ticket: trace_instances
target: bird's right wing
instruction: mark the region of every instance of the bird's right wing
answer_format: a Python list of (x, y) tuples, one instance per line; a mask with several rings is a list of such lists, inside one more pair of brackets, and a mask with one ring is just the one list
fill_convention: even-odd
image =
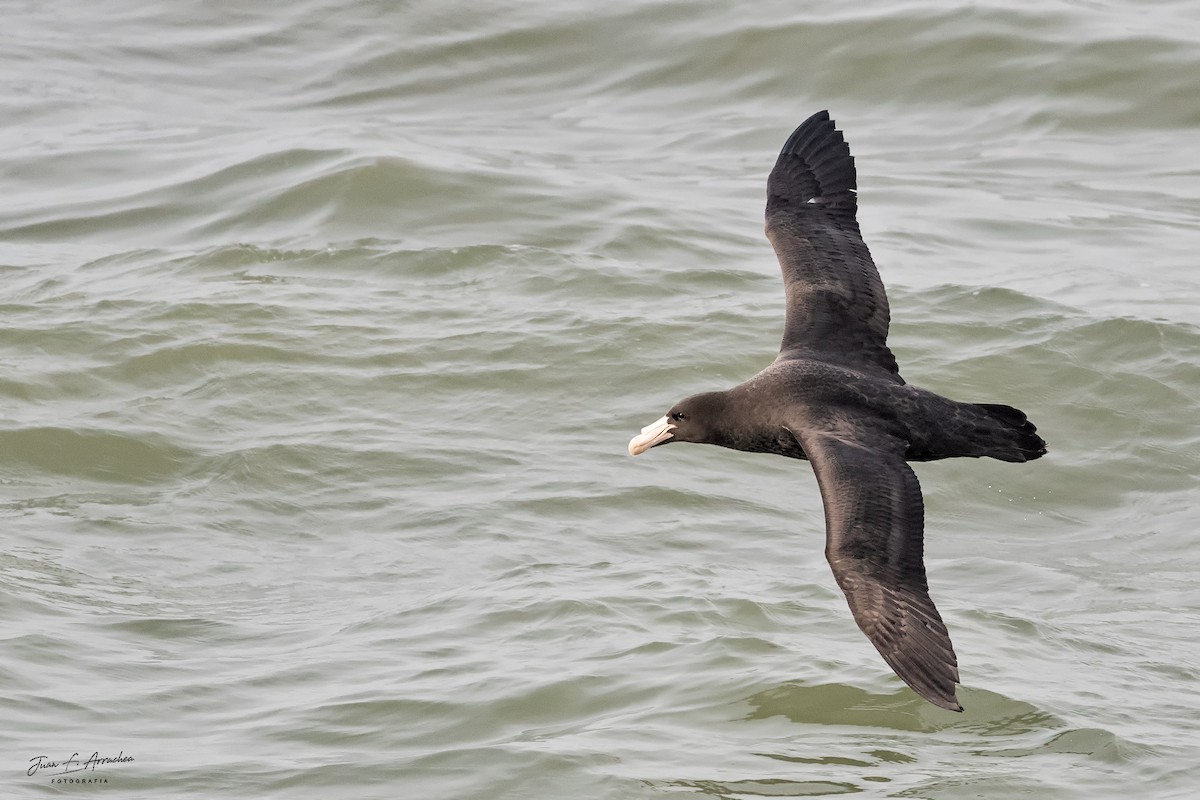
[(779, 358), (816, 358), (856, 368), (877, 370), (902, 383), (894, 356), (886, 345), (890, 314), (884, 287), (856, 220), (856, 173), (853, 158), (841, 133), (824, 110), (803, 122), (787, 140), (767, 181), (766, 232), (776, 252), (783, 274), (787, 302), (785, 328)]

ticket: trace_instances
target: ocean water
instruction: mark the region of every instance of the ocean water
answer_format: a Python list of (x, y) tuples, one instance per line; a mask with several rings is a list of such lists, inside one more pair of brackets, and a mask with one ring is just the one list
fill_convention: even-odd
[[(77, 2), (9, 3), (0, 35), (0, 312), (0, 756), (2, 796), (632, 799), (667, 797), (1191, 798), (1200, 787), (1200, 511), (1200, 271), (1200, 2), (721, 3), (654, 0), (579, 3), (302, 2), (290, 4)], [(766, 173), (794, 125), (828, 107), (858, 160), (862, 228), (890, 293), (893, 347), (908, 381), (965, 400), (1011, 403), (1027, 411), (1052, 449), (1030, 465), (964, 460), (916, 465), (926, 493), (929, 582), (959, 652), (963, 715), (927, 705), (895, 678), (856, 627), (824, 560), (821, 502), (807, 464), (710, 448), (674, 446), (629, 459), (626, 441), (683, 395), (737, 384), (773, 359), (782, 327), (782, 282), (761, 225)]]

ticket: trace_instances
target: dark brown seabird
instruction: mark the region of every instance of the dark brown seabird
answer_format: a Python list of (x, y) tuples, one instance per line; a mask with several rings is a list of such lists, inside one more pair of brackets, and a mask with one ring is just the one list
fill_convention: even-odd
[(921, 696), (941, 708), (962, 711), (956, 697), (957, 661), (948, 632), (929, 594), (923, 559), (923, 500), (917, 477), (906, 462), (981, 456), (1021, 463), (1044, 455), (1047, 446), (1023, 412), (1005, 405), (961, 403), (905, 383), (886, 341), (890, 315), (883, 285), (856, 221), (856, 171), (849, 147), (825, 110), (804, 121), (787, 140), (767, 181), (766, 232), (781, 264), (786, 294), (786, 320), (780, 353), (774, 362), (749, 380), (728, 390), (686, 397), (628, 443), (631, 456), (672, 442), (694, 442), (810, 460), (819, 484), (826, 518), (826, 556), (857, 623), (897, 675)]

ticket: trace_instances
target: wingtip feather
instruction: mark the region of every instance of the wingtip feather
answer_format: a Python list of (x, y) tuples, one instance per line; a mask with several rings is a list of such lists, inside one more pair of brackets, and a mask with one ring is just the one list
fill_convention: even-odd
[(798, 205), (814, 201), (820, 203), (825, 201), (854, 209), (853, 199), (856, 188), (856, 171), (849, 147), (826, 109), (811, 116), (798, 126), (784, 144), (769, 181), (769, 204)]

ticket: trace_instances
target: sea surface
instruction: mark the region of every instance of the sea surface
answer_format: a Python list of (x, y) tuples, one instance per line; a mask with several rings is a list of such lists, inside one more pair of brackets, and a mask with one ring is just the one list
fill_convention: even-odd
[[(500, 800), (817, 797), (926, 798), (1195, 798), (1200, 780), (1200, 1), (1043, 0), (808, 2), (308, 0), (286, 3), (13, 0), (0, 28), (0, 796), (31, 797)], [(766, 174), (795, 124), (826, 107), (845, 132), (859, 168), (860, 223), (890, 294), (893, 346), (908, 381), (960, 399), (1015, 404), (1037, 422), (1051, 453), (1027, 465), (961, 460), (916, 465), (926, 493), (929, 584), (958, 648), (963, 715), (926, 704), (894, 676), (856, 627), (824, 560), (822, 503), (807, 463), (705, 447), (666, 447), (631, 460), (626, 441), (684, 395), (737, 384), (773, 359), (782, 329), (783, 287), (762, 224)]]

